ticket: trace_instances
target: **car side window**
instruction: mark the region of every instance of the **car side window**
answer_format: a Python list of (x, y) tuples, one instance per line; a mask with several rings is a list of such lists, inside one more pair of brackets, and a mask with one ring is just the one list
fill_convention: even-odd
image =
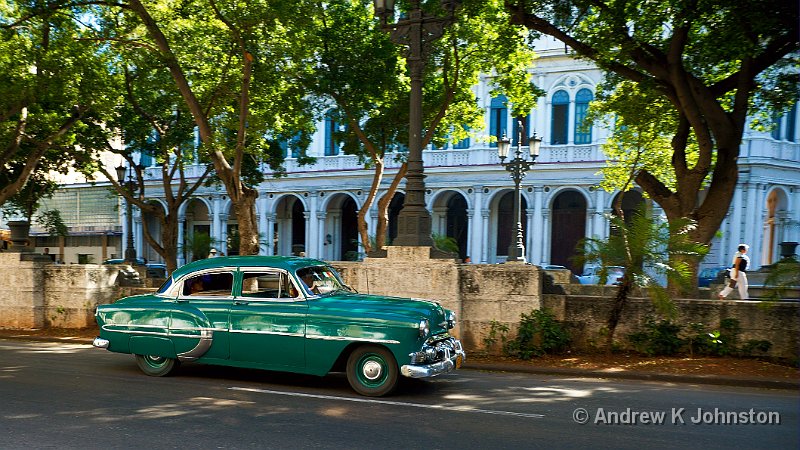
[(249, 271), (243, 273), (242, 284), (242, 296), (254, 298), (295, 298), (298, 294), (297, 290), (288, 278), (287, 274), (282, 272), (260, 271)]
[(182, 296), (197, 297), (227, 297), (232, 295), (233, 278), (233, 274), (229, 272), (221, 273), (208, 273), (195, 276), (189, 278), (184, 281), (182, 291)]

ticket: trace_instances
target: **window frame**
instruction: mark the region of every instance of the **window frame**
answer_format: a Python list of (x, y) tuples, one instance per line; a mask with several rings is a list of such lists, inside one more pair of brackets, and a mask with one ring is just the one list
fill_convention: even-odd
[[(237, 299), (245, 299), (249, 302), (280, 302), (284, 303), (289, 302), (305, 301), (306, 299), (302, 289), (298, 286), (294, 276), (293, 276), (286, 270), (273, 267), (239, 267), (239, 286)], [(246, 273), (277, 273), (282, 276), (285, 276), (298, 295), (294, 297), (244, 297), (244, 282)]]

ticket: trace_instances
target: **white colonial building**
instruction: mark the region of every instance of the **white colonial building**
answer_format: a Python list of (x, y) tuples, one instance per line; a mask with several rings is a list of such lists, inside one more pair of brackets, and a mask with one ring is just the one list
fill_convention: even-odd
[[(578, 271), (570, 262), (576, 243), (585, 236), (606, 237), (609, 231), (608, 217), (615, 195), (597, 188), (605, 161), (601, 147), (609, 133), (603, 128), (579, 129), (603, 73), (588, 62), (574, 59), (557, 39), (542, 37), (536, 47), (540, 57), (532, 71), (535, 83), (545, 92), (527, 118), (528, 128), (544, 139), (538, 160), (523, 182), (522, 189), (526, 258), (530, 263), (564, 265)], [(288, 176), (280, 178), (269, 177), (258, 188), (257, 208), (262, 254), (290, 254), (304, 252), (307, 256), (330, 260), (350, 259), (359, 253), (356, 216), (368, 193), (373, 172), (363, 167), (356, 156), (340, 154), (330, 135), (334, 123), (320, 123), (308, 155), (316, 157), (316, 164), (300, 166), (290, 152), (285, 164)], [(443, 149), (427, 148), (423, 153), (427, 193), (426, 200), (435, 234), (451, 236), (458, 242), (462, 259), (468, 256), (474, 264), (504, 262), (512, 234), (513, 182), (498, 159), (496, 145), (487, 138), (505, 133), (515, 137), (518, 129), (504, 98), (490, 98), (490, 79), (487, 75), (474, 90), (485, 113), (486, 129), (477, 132), (476, 136)], [(714, 266), (727, 265), (739, 241), (748, 243), (754, 268), (780, 259), (779, 242), (800, 240), (800, 145), (797, 134), (797, 105), (771, 133), (746, 130), (739, 160), (739, 183), (726, 219), (703, 265)], [(224, 188), (203, 188), (180, 211), (180, 242), (188, 241), (195, 233), (207, 233), (215, 240), (218, 251), (235, 254), (228, 237), (236, 231), (236, 218)], [(150, 229), (157, 233), (158, 223), (135, 212), (133, 230), (138, 254), (154, 262), (159, 256), (142, 240), (142, 220), (150, 220)], [(395, 220), (403, 200), (402, 185), (390, 208), (390, 235), (396, 235)], [(158, 201), (160, 168), (152, 167), (146, 174), (154, 183), (149, 193)], [(388, 156), (385, 189), (400, 165)], [(641, 193), (633, 192), (625, 195), (626, 210), (642, 201)], [(375, 229), (377, 211), (371, 211), (370, 231)], [(178, 264), (188, 262), (193, 256), (183, 251)], [(190, 175), (199, 176), (203, 167), (192, 167)], [(127, 234), (122, 216), (124, 208), (119, 208), (123, 235)]]

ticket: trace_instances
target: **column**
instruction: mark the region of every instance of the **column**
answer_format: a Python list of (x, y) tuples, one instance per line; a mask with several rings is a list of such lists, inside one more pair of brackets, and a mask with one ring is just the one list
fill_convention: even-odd
[(550, 264), (550, 249), (552, 232), (551, 229), (551, 224), (550, 211), (547, 209), (543, 209), (543, 228), (542, 251), (541, 264)]
[(211, 226), (210, 235), (212, 239), (212, 246), (216, 246), (220, 245), (221, 235), (221, 228), (220, 219), (219, 215), (221, 211), (221, 200), (218, 196), (214, 196), (212, 203), (212, 221)]
[(306, 256), (314, 258), (321, 258), (321, 253), (319, 248), (322, 241), (318, 227), (317, 213), (318, 203), (318, 193), (313, 191), (309, 195), (309, 208), (307, 216), (305, 214), (307, 231), (306, 234)]
[(488, 263), (489, 243), (490, 241), (488, 236), (490, 211), (489, 209), (481, 209), (481, 228), (483, 231), (483, 242), (481, 247), (480, 263)]
[(227, 257), (229, 252), (227, 247), (228, 231), (228, 223), (229, 213), (219, 213), (218, 216), (220, 227), (220, 241), (218, 245), (217, 250), (223, 252)]
[[(751, 265), (755, 265), (760, 262), (760, 257), (754, 244), (753, 238), (755, 235), (754, 228), (761, 225), (757, 221), (757, 204), (758, 186), (753, 182), (747, 184), (747, 195), (743, 213), (745, 217), (745, 228), (743, 234), (742, 242), (750, 245), (749, 253)], [(730, 249), (731, 254), (736, 251), (736, 242)]]
[(605, 239), (607, 236), (607, 229), (605, 217), (605, 190), (598, 188), (595, 192), (595, 211), (593, 215), (592, 235), (598, 239)]
[(743, 218), (742, 214), (743, 192), (747, 185), (737, 184), (732, 200), (733, 212), (730, 218), (730, 232), (723, 241), (723, 248), (721, 252), (724, 266), (730, 266), (733, 255), (736, 251), (736, 247), (742, 239), (741, 234), (741, 226)]
[[(533, 223), (530, 234), (532, 236), (544, 236), (543, 221), (543, 186), (534, 186), (534, 204)], [(532, 264), (541, 264), (543, 260), (543, 250), (542, 239), (531, 239), (531, 249), (529, 252)]]
[(483, 248), (485, 245), (485, 239), (486, 231), (483, 227), (482, 208), (482, 194), (483, 186), (473, 186), (473, 192), (472, 207), (469, 213), (470, 223), (468, 233), (470, 237), (471, 247), (468, 254), (474, 263), (481, 263), (486, 261), (482, 257)]
[(269, 213), (265, 215), (264, 213), (266, 234), (265, 235), (265, 248), (266, 246), (265, 255), (273, 255), (277, 254), (276, 249), (275, 242), (274, 227), (276, 216), (277, 215), (273, 213)]
[(447, 213), (448, 209), (445, 205), (445, 207), (436, 207), (432, 208), (432, 233), (443, 236), (446, 235), (447, 225)]
[(525, 253), (526, 261), (533, 264), (538, 264), (538, 262), (534, 262), (533, 255), (534, 254), (533, 247), (534, 235), (533, 231), (534, 213), (531, 209), (527, 209), (526, 215), (526, 228), (527, 232), (525, 238)]
[[(800, 242), (800, 189), (795, 189), (793, 200), (790, 196), (789, 203), (790, 219), (789, 226), (790, 232), (787, 240), (794, 242)], [(800, 129), (800, 124), (797, 128)]]
[(177, 266), (180, 267), (186, 263), (184, 255), (185, 251), (185, 215), (178, 215), (178, 225), (177, 248)]
[(303, 211), (304, 222), (305, 242), (305, 250), (306, 256), (309, 256), (308, 253), (311, 242), (310, 238), (311, 222), (311, 211)]
[(271, 238), (270, 233), (268, 233), (267, 220), (267, 213), (266, 215), (268, 200), (261, 195), (260, 195), (257, 201), (258, 203), (258, 221), (259, 227), (258, 231), (259, 235), (259, 255), (268, 255), (269, 244), (268, 243)]
[(330, 234), (333, 240), (333, 229), (326, 227), (327, 216), (328, 212), (317, 212), (317, 219), (318, 225), (317, 227), (320, 238), (318, 239), (319, 243), (318, 257), (325, 260), (332, 260), (333, 256), (331, 252), (332, 248), (332, 245), (327, 243), (327, 235)]
[(141, 258), (145, 257), (144, 253), (143, 236), (143, 229), (141, 211), (137, 209), (133, 212), (134, 218), (134, 247), (136, 250), (136, 254), (137, 258)]
[(763, 242), (764, 236), (764, 227), (765, 197), (766, 185), (762, 184), (756, 184), (754, 204), (748, 201), (748, 207), (753, 205), (755, 209), (747, 212), (748, 218), (752, 218), (754, 225), (747, 230), (749, 235), (747, 242), (750, 246), (749, 254), (752, 267), (748, 267), (748, 270), (754, 270), (764, 264), (762, 251), (763, 247), (768, 244)]

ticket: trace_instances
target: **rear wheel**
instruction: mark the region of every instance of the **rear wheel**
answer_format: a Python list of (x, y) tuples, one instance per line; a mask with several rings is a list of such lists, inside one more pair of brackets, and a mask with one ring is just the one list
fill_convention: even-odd
[(399, 375), (397, 363), (392, 353), (383, 347), (373, 346), (363, 346), (356, 349), (349, 357), (347, 363), (347, 378), (352, 388), (361, 395), (378, 397), (391, 393), (396, 387)]
[(150, 376), (157, 376), (157, 377), (169, 375), (179, 364), (175, 359), (152, 355), (139, 355), (135, 355), (137, 364), (144, 373)]

